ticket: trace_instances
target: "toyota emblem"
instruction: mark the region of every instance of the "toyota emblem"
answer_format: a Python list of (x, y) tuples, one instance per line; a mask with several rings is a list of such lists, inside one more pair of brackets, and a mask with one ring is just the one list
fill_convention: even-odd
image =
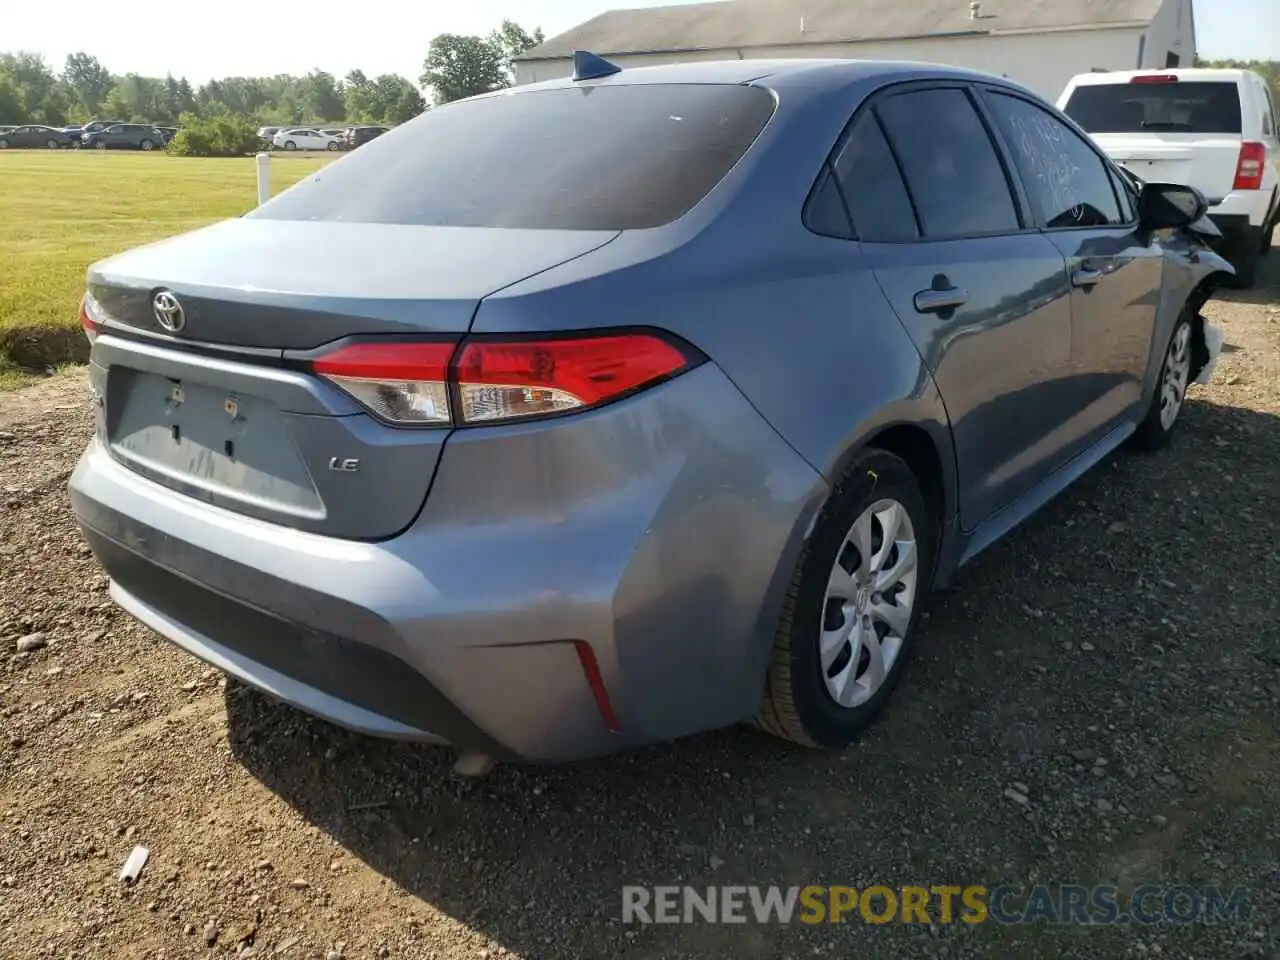
[(153, 302), (153, 313), (160, 326), (172, 333), (177, 333), (184, 328), (186, 321), (185, 312), (180, 302), (172, 292), (165, 290), (161, 290), (154, 295)]

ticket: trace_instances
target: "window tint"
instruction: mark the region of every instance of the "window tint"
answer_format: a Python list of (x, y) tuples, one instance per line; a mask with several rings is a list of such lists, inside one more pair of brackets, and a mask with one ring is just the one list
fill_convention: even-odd
[(824, 166), (824, 172), (818, 185), (812, 193), (805, 210), (804, 221), (807, 228), (813, 232), (826, 236), (844, 239), (851, 239), (853, 234), (847, 212), (833, 176), (828, 168)]
[(916, 239), (919, 235), (912, 205), (897, 164), (877, 120), (871, 112), (864, 112), (851, 132), (835, 163), (835, 170), (848, 205), (856, 234), (863, 240), (891, 242)]
[(774, 98), (768, 91), (753, 86), (698, 84), (636, 84), (575, 87), (502, 94), (440, 106), (376, 139), (249, 214), (269, 218), (541, 229), (612, 230), (655, 227), (681, 216), (703, 197), (744, 154), (774, 112)]
[(1127, 223), (1130, 219), (1121, 215), (1109, 174), (1109, 167), (1084, 139), (1047, 111), (1021, 98), (999, 93), (991, 93), (990, 104), (1012, 152), (1025, 186), (1044, 223), (1050, 227), (1101, 226)]
[(903, 170), (925, 237), (933, 238), (1016, 231), (1021, 227), (1004, 171), (986, 129), (966, 94), (959, 89), (933, 89), (894, 95), (883, 100), (876, 108)]
[(1177, 133), (1242, 133), (1240, 97), (1235, 82), (1192, 82), (1179, 81), (1089, 85), (1077, 87), (1068, 99), (1064, 112), (1089, 133), (1151, 132), (1158, 131)]

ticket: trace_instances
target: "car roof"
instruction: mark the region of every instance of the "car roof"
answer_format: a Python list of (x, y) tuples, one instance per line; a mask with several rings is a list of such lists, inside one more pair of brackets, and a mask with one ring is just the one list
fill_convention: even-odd
[(763, 85), (772, 86), (779, 82), (803, 78), (812, 87), (832, 89), (860, 80), (883, 80), (897, 78), (945, 78), (1003, 83), (1021, 89), (1020, 85), (992, 74), (939, 64), (905, 61), (810, 58), (787, 58), (708, 61), (665, 64), (623, 69), (612, 75), (584, 81), (562, 78), (524, 85), (485, 96), (517, 94), (528, 91), (596, 85), (669, 84), (705, 83), (710, 84), (747, 84), (769, 81)]
[(1176, 76), (1180, 81), (1219, 82), (1239, 82), (1252, 72), (1236, 68), (1180, 68), (1160, 69), (1149, 68), (1140, 70), (1087, 73), (1078, 75), (1070, 82), (1077, 86), (1121, 84), (1128, 83), (1135, 77), (1152, 76)]

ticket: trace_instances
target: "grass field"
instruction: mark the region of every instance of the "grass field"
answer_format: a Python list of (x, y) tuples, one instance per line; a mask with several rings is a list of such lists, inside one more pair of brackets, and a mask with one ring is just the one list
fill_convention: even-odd
[[(0, 154), (0, 379), (14, 380), (16, 369), (40, 357), (40, 366), (71, 358), (58, 355), (67, 331), (78, 333), (77, 308), (87, 266), (104, 256), (248, 211), (257, 202), (254, 159), (201, 159), (126, 152), (66, 151), (7, 151)], [(330, 161), (328, 156), (272, 158), (272, 192), (288, 186)]]

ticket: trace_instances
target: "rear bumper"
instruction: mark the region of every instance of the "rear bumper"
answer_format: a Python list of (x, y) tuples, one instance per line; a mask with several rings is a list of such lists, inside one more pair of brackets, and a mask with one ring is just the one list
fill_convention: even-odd
[(1246, 191), (1234, 191), (1228, 194), (1219, 202), (1210, 207), (1208, 212), (1226, 235), (1229, 225), (1232, 231), (1238, 233), (1249, 227), (1260, 228), (1266, 221), (1271, 212), (1272, 192), (1265, 190), (1250, 190)]
[[(282, 527), (198, 502), (131, 473), (95, 441), (84, 454), (70, 482), (72, 505), (90, 544), (112, 581), (112, 595), (131, 615), (201, 659), (282, 700), (353, 730), (533, 760), (570, 760), (724, 725), (751, 715), (758, 704), (778, 610), (809, 520), (826, 492), (820, 477), (767, 426), (720, 371), (708, 364), (652, 391), (592, 413), (540, 424), (457, 432), (450, 440), (423, 512), (402, 536), (376, 543), (339, 540)], [(590, 643), (622, 731), (607, 731), (573, 643)]]

